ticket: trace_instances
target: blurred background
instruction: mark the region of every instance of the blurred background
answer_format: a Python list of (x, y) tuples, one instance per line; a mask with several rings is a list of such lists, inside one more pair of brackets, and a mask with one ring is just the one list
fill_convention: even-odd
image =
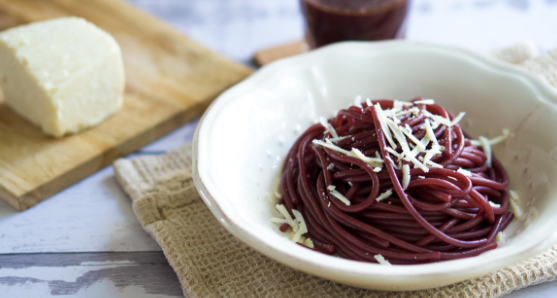
[[(431, 42), (458, 46), (486, 53), (527, 40), (534, 42), (541, 53), (557, 46), (557, 0), (412, 0), (408, 18), (406, 38), (410, 40)], [(185, 34), (212, 49), (242, 63), (250, 64), (252, 57), (257, 50), (298, 40), (303, 38), (303, 19), (299, 7), (299, 0), (129, 0), (134, 4), (164, 19)]]

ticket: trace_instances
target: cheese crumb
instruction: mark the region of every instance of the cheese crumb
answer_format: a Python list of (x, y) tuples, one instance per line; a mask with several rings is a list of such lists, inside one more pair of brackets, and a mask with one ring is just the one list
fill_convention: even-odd
[(453, 126), (459, 123), (465, 115), (465, 112), (460, 112), (458, 116), (453, 119), (453, 121), (451, 121), (451, 126)]
[(315, 248), (315, 247), (312, 240), (310, 238), (306, 238), (304, 242), (305, 245), (311, 248)]
[(331, 190), (331, 194), (340, 200), (340, 201), (349, 206), (351, 205), (351, 203), (346, 197), (336, 190), (332, 189), (334, 190)]
[(362, 106), (362, 97), (363, 96), (360, 95), (356, 96), (356, 97), (354, 101), (354, 105), (360, 108), (364, 108)]
[(478, 138), (485, 155), (486, 155), (487, 159), (486, 160), (486, 164), (489, 168), (490, 167), (492, 166), (492, 162), (491, 147), (488, 139), (482, 136), (481, 136)]
[(499, 208), (502, 206), (499, 204), (495, 203), (491, 201), (487, 202), (490, 203), (488, 204), (495, 208)]
[(328, 121), (325, 117), (321, 116), (320, 118), (319, 116), (319, 121), (324, 128), (326, 129), (325, 132), (326, 133), (327, 131), (331, 133), (331, 134), (334, 138), (338, 138), (339, 137), (334, 128)]
[(402, 184), (403, 189), (407, 189), (408, 186), (411, 178), (410, 173), (410, 169), (408, 164), (404, 164), (402, 168), (403, 175)]
[(334, 163), (329, 163), (329, 165), (327, 167), (328, 170), (332, 170), (334, 167)]
[(499, 245), (506, 243), (506, 240), (504, 232), (501, 231), (497, 233), (495, 240)]
[(435, 104), (435, 101), (432, 99), (422, 99), (424, 100), (414, 101), (414, 104), (421, 104), (430, 105)]
[(464, 176), (471, 177), (472, 175), (473, 174), (469, 171), (462, 168), (460, 168), (456, 171), (458, 172), (464, 175)]
[[(275, 205), (276, 208), (280, 213), (286, 221), (292, 228), (294, 232), (297, 232), (299, 228), (299, 227), (296, 221), (292, 218), (290, 214), (287, 210), (285, 206), (281, 204), (279, 204)], [(270, 219), (273, 220), (273, 218)]]
[(299, 242), (301, 236), (306, 233), (308, 232), (308, 230), (302, 215), (298, 210), (294, 209), (292, 209), (292, 213), (293, 213), (296, 219), (299, 226), (299, 228), (292, 237), (291, 241), (295, 242)]
[(380, 254), (376, 255), (374, 255), (374, 258), (378, 261), (380, 265), (392, 266), (390, 262), (389, 262)]
[(517, 192), (513, 190), (509, 190), (509, 194), (510, 198), (509, 203), (510, 206), (513, 211), (515, 219), (516, 218), (521, 218), (523, 215), (523, 213), (519, 205), (518, 204), (519, 199), (520, 199)]
[(391, 196), (392, 194), (392, 189), (390, 189), (382, 193), (376, 198), (376, 202), (378, 202)]

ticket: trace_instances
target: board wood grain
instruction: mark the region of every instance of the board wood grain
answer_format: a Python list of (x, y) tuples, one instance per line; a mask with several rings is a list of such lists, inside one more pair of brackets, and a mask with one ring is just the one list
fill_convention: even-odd
[(218, 94), (250, 74), (250, 69), (227, 59), (207, 49), (184, 36), (166, 24), (126, 3), (118, 0), (75, 1), (71, 0), (0, 0), (0, 29), (36, 21), (71, 15), (85, 18), (113, 35), (122, 48), (126, 75), (126, 89), (123, 109), (98, 126), (78, 134), (56, 139), (45, 135), (36, 127), (17, 115), (0, 100), (0, 197), (19, 210), (24, 210), (107, 165), (116, 158), (126, 155), (147, 144), (200, 115)]

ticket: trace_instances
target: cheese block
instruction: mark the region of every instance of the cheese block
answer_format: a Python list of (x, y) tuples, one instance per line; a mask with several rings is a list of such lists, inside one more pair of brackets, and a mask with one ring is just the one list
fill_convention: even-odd
[(6, 103), (16, 112), (33, 123), (41, 127), (44, 132), (58, 138), (70, 133), (75, 133), (98, 124), (122, 107), (125, 82), (122, 54), (119, 46), (112, 36), (84, 19), (73, 17), (64, 17), (16, 27), (0, 33), (0, 83)]

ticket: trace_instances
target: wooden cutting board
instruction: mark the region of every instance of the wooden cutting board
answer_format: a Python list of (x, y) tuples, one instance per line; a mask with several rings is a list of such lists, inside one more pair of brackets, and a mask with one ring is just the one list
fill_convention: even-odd
[(126, 86), (124, 107), (115, 115), (96, 127), (78, 134), (57, 139), (44, 135), (39, 129), (17, 115), (0, 100), (0, 197), (19, 210), (24, 210), (111, 163), (115, 159), (132, 152), (201, 115), (212, 100), (221, 92), (250, 74), (250, 69), (229, 60), (197, 44), (161, 21), (124, 2), (117, 0), (0, 0), (0, 29), (36, 21), (71, 15), (85, 18), (113, 35), (122, 48), (126, 74)]

